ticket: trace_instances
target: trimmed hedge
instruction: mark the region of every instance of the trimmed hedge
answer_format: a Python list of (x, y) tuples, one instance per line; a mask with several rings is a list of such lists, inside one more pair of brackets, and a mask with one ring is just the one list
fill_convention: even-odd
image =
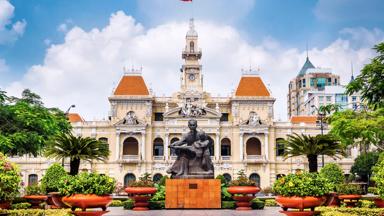
[(165, 207), (165, 201), (149, 201), (149, 209), (154, 210), (164, 209)]
[(256, 198), (251, 201), (251, 205), (252, 209), (264, 209), (265, 203), (265, 202), (260, 200)]
[[(384, 213), (384, 209), (382, 208), (353, 208), (341, 207), (337, 208), (331, 207), (317, 207), (316, 210), (321, 212), (321, 216), (327, 215), (325, 216), (331, 216), (329, 215), (335, 216), (333, 215), (342, 216), (347, 215), (352, 216), (357, 215), (357, 216), (361, 215), (368, 216), (382, 216)], [(342, 213), (344, 214), (339, 214)]]
[(31, 204), (27, 202), (22, 202), (24, 203), (19, 203), (13, 204), (11, 205), (11, 209), (27, 209), (32, 206), (31, 205)]
[(50, 209), (46, 210), (38, 209), (23, 209), (21, 210), (7, 210), (6, 213), (8, 213), (8, 216), (71, 216), (70, 211), (69, 209)]
[(134, 200), (130, 199), (129, 199), (123, 202), (123, 208), (128, 210), (133, 208), (134, 204)]
[(235, 203), (237, 202), (234, 201), (222, 201), (221, 204), (221, 208), (224, 209), (235, 209), (236, 207)]
[(265, 202), (265, 206), (272, 207), (278, 206), (278, 205), (275, 200), (276, 199), (266, 199)]
[(123, 201), (119, 200), (112, 200), (111, 204), (108, 206), (113, 207), (122, 207), (123, 205)]

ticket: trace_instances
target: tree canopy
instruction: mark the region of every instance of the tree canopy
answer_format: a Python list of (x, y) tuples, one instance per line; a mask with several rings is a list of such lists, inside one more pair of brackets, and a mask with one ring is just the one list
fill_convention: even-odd
[(356, 174), (361, 177), (361, 180), (366, 181), (368, 181), (370, 175), (371, 177), (373, 170), (373, 168), (378, 161), (379, 157), (379, 153), (377, 152), (369, 152), (367, 153), (363, 153), (358, 156), (355, 160), (353, 166), (352, 166), (350, 171), (351, 173)]
[(40, 96), (27, 89), (22, 92), (21, 98), (7, 96), (5, 91), (0, 91), (0, 151), (6, 154), (13, 155), (31, 154), (35, 156), (39, 154), (41, 150), (45, 145), (47, 140), (51, 137), (61, 132), (70, 132), (71, 127), (64, 113), (60, 110), (56, 108), (48, 108), (43, 105)]

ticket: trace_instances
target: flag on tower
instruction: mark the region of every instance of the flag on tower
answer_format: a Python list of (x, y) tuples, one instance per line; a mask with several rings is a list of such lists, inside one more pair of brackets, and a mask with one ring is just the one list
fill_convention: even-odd
[(187, 2), (192, 2), (192, 0), (182, 0), (180, 1)]

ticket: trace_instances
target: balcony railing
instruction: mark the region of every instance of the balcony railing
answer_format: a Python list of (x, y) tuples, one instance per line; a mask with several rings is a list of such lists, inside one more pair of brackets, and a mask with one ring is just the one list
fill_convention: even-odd
[(121, 161), (123, 163), (137, 163), (139, 160), (139, 156), (137, 155), (123, 155)]
[(262, 163), (266, 162), (266, 158), (265, 155), (247, 155), (246, 158), (247, 163)]
[(164, 156), (153, 156), (153, 160), (164, 160)]
[(231, 160), (231, 156), (221, 156), (221, 160), (223, 161), (227, 161)]

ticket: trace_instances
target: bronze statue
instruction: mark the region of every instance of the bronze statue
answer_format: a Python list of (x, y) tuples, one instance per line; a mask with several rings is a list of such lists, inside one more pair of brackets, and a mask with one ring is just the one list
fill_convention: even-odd
[(188, 121), (188, 126), (190, 130), (187, 134), (183, 135), (182, 139), (171, 144), (169, 147), (174, 149), (177, 156), (177, 158), (172, 167), (166, 171), (171, 174), (171, 178), (192, 178), (205, 179), (214, 178), (214, 169), (213, 164), (210, 157), (209, 148), (211, 144), (205, 132), (201, 131), (197, 131), (197, 122), (194, 118)]

